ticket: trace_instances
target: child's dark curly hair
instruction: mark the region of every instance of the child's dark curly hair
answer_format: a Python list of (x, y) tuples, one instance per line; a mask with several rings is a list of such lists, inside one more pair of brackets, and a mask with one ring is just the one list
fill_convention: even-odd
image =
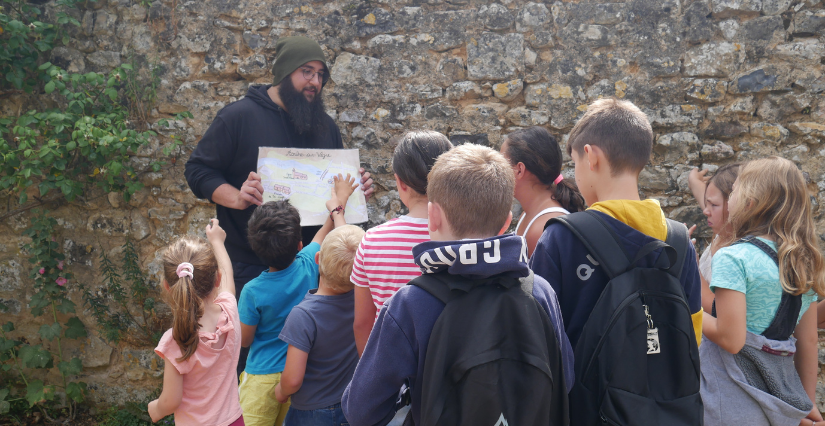
[(265, 265), (280, 270), (286, 269), (294, 260), (299, 250), (302, 239), (299, 211), (286, 201), (274, 201), (265, 203), (255, 209), (248, 223), (248, 239), (252, 249)]

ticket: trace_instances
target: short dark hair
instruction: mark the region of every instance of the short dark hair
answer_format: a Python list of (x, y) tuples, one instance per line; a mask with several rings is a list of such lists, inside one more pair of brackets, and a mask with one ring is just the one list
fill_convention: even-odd
[(300, 215), (297, 209), (286, 201), (271, 201), (255, 208), (248, 222), (248, 240), (252, 249), (265, 265), (280, 270), (285, 269), (291, 265), (297, 255), (302, 238), (300, 222)]
[(612, 98), (604, 98), (596, 101), (589, 105), (586, 112), (573, 128), (569, 136), (567, 150), (570, 155), (574, 149), (579, 155), (583, 155), (585, 144), (599, 147), (604, 153), (610, 166), (612, 176), (627, 172), (640, 173), (650, 159), (653, 141), (653, 134), (651, 126), (645, 114), (631, 102)]
[(509, 158), (512, 165), (523, 163), (526, 169), (532, 173), (543, 184), (551, 191), (555, 200), (560, 203), (563, 208), (571, 212), (585, 211), (585, 202), (572, 179), (563, 180), (557, 184), (553, 183), (561, 173), (563, 160), (561, 148), (555, 138), (544, 127), (534, 126), (511, 133), (506, 137), (506, 154)]
[(427, 195), (427, 176), (439, 155), (450, 150), (453, 146), (447, 137), (441, 133), (429, 130), (407, 132), (399, 141), (394, 151), (392, 159), (392, 170), (398, 177), (400, 181), (407, 185), (417, 193), (423, 195)]

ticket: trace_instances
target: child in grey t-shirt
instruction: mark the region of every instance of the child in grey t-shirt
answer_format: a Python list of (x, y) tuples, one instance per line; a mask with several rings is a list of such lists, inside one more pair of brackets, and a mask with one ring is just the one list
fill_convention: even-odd
[(291, 407), (284, 421), (284, 426), (297, 425), (304, 426), (339, 425), (346, 422), (341, 407), (342, 394), (353, 375), (358, 359), (353, 330), (354, 312), (354, 296), (353, 285), (349, 280), (355, 253), (364, 234), (363, 230), (355, 226), (347, 225), (335, 229), (326, 236), (316, 257), (319, 268), (319, 289), (310, 291), (300, 303), (294, 307), (287, 318), (279, 338), (288, 344), (286, 363), (280, 382), (275, 389), (275, 396), (283, 404), (291, 396)]

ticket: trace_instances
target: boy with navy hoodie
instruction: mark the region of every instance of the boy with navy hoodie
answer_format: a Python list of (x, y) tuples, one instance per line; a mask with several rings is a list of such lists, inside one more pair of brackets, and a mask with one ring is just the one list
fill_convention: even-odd
[[(520, 278), (529, 276), (524, 238), (511, 234), (502, 235), (509, 226), (512, 216), (511, 209), (515, 181), (511, 165), (496, 151), (479, 145), (465, 144), (439, 156), (428, 177), (428, 215), (431, 240), (413, 247), (413, 257), (425, 275), (443, 272), (471, 279), (482, 279), (496, 276)], [(352, 379), (343, 396), (342, 405), (345, 416), (352, 426), (387, 424), (394, 417), (399, 389), (406, 383), (411, 389), (411, 414), (414, 424), (421, 424), (422, 379), (430, 335), (445, 304), (420, 287), (409, 285), (403, 287), (383, 306)], [(534, 279), (532, 294), (550, 318), (561, 355), (564, 380), (558, 385), (566, 392), (572, 385), (572, 351), (563, 328), (556, 295), (548, 282), (536, 275)]]
[[(567, 151), (574, 161), (576, 183), (590, 210), (598, 212), (624, 244), (627, 255), (633, 257), (639, 249), (655, 239), (665, 240), (667, 236), (667, 221), (656, 199), (639, 200), (638, 176), (651, 157), (653, 132), (645, 114), (630, 102), (613, 99), (600, 99), (591, 104), (584, 115), (573, 128), (568, 139)], [(550, 283), (559, 297), (565, 328), (571, 344), (575, 348), (583, 328), (608, 281), (607, 275), (573, 233), (561, 223), (551, 223), (543, 233), (530, 260), (531, 269)], [(685, 293), (698, 345), (701, 338), (702, 316), (700, 282), (694, 247), (690, 243), (679, 280)], [(655, 257), (647, 256), (637, 265), (641, 267), (652, 267)]]

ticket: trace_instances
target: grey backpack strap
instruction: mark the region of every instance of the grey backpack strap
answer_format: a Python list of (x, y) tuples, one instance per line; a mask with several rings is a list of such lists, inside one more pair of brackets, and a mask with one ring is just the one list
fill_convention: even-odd
[(583, 212), (579, 212), (553, 218), (547, 223), (559, 222), (566, 226), (583, 244), (589, 253), (594, 256), (599, 264), (611, 279), (625, 272), (630, 265), (630, 260), (621, 245), (618, 237), (613, 229), (595, 212), (587, 210)]
[(669, 219), (667, 219), (667, 237), (665, 242), (671, 247), (676, 250), (676, 262), (669, 268), (669, 273), (678, 279), (680, 279), (681, 274), (689, 248), (690, 241), (687, 228), (683, 223)]

